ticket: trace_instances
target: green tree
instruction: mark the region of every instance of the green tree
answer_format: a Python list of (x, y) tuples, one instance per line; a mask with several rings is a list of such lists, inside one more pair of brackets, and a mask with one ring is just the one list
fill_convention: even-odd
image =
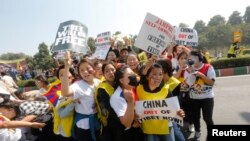
[(121, 34), (121, 31), (116, 31), (114, 35), (118, 35)]
[(250, 43), (250, 23), (245, 23), (247, 24), (242, 24), (240, 28), (241, 28), (242, 36), (242, 44), (249, 45)]
[(23, 54), (25, 53), (4, 53), (6, 54), (2, 54), (0, 57), (1, 60), (14, 60), (24, 58), (26, 58), (30, 56)]
[(246, 10), (244, 15), (243, 18), (245, 22), (246, 23), (250, 23), (250, 6), (249, 6), (245, 8), (247, 9)]
[(205, 22), (201, 21), (203, 20), (200, 20), (196, 21), (196, 22), (193, 28), (198, 32), (198, 35), (206, 31), (206, 27)]
[(225, 23), (225, 18), (220, 15), (215, 15), (215, 16), (211, 18), (208, 24), (208, 26), (214, 26), (221, 25), (225, 25), (226, 21)]
[(217, 26), (209, 26), (207, 31), (206, 34), (208, 48), (213, 49), (215, 50), (215, 54), (218, 54), (221, 47), (226, 46), (228, 46), (232, 41), (233, 31), (232, 33), (231, 26), (229, 25), (219, 25)]
[(45, 70), (49, 69), (53, 67), (55, 67), (55, 63), (49, 52), (48, 47), (45, 43), (41, 43), (40, 45), (39, 43), (38, 50), (39, 50), (38, 53), (35, 54), (33, 58), (33, 63), (32, 63), (35, 69), (40, 69)]
[(238, 25), (242, 23), (243, 21), (241, 15), (240, 17), (240, 12), (236, 11), (234, 11), (230, 16), (228, 22), (229, 24), (234, 25)]
[(87, 43), (91, 51), (94, 53), (96, 48), (95, 45), (95, 39), (93, 37), (89, 37), (87, 41)]
[(189, 26), (188, 25), (184, 23), (180, 23), (179, 26), (179, 27), (188, 28)]

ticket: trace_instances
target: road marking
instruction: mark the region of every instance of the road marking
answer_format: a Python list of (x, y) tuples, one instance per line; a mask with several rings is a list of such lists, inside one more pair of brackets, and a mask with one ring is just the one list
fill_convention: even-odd
[(228, 78), (241, 77), (250, 77), (249, 73), (248, 75), (242, 75), (230, 76), (216, 77), (216, 79), (221, 79)]

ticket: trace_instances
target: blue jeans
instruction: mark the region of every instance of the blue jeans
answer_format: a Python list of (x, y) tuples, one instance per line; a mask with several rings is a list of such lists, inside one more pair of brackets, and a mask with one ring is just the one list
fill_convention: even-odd
[(149, 134), (145, 134), (146, 141), (175, 141), (174, 132), (172, 127), (169, 127), (169, 134), (163, 135)]
[(180, 127), (178, 127), (177, 123), (174, 123), (173, 121), (173, 127), (175, 139), (177, 141), (187, 141), (187, 139), (185, 139), (185, 137), (183, 133), (184, 132), (182, 132)]

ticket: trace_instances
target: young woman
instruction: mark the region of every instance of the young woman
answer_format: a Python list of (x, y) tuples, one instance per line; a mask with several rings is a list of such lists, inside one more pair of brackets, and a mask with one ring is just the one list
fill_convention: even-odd
[(140, 63), (138, 58), (136, 54), (132, 53), (129, 53), (126, 59), (126, 63), (133, 71), (134, 72), (137, 74), (139, 74), (140, 67)]
[[(56, 106), (54, 109), (54, 128), (53, 130), (56, 135), (56, 139), (60, 141), (74, 141), (74, 140), (71, 134), (72, 126), (74, 119), (74, 105), (75, 107), (74, 100), (70, 97), (60, 97)], [(60, 65), (56, 73), (58, 79), (61, 81), (63, 80), (63, 76), (65, 75), (65, 67), (64, 65)], [(68, 78), (69, 84), (72, 84), (74, 81), (76, 77), (75, 71), (73, 68), (69, 68)]]
[[(156, 63), (153, 63), (149, 68), (149, 70), (147, 66), (145, 68), (147, 70), (143, 73), (147, 72), (145, 76), (141, 78), (140, 84), (137, 86), (136, 91), (138, 96), (138, 100), (143, 100), (141, 101), (148, 100), (162, 100), (167, 98), (171, 96), (172, 95), (169, 91), (169, 85), (167, 85), (164, 81), (164, 72), (161, 65)], [(169, 128), (169, 124), (168, 120), (164, 120), (150, 119), (151, 120), (146, 120), (142, 122), (141, 126), (143, 131), (144, 132), (146, 141), (165, 141), (174, 140), (174, 136), (173, 134), (172, 127)], [(181, 109), (178, 113), (179, 115), (184, 116), (183, 110), (182, 112)]]
[(1, 104), (0, 107), (0, 140), (3, 141), (19, 141), (19, 140), (21, 137), (21, 129), (18, 128), (21, 127), (26, 127), (41, 128), (45, 126), (45, 124), (44, 123), (30, 122), (24, 120), (22, 121), (10, 121), (18, 115), (19, 111), (18, 106), (16, 103), (10, 102), (6, 102), (8, 103)]
[(200, 124), (200, 117), (201, 111), (202, 109), (203, 118), (207, 126), (209, 125), (213, 125), (214, 123), (212, 117), (213, 113), (214, 101), (214, 97), (213, 86), (215, 82), (215, 71), (211, 65), (207, 63), (206, 58), (198, 51), (191, 51), (191, 55), (190, 58), (194, 63), (193, 65), (189, 67), (190, 72), (191, 70), (191, 75), (188, 75), (187, 80), (188, 85), (191, 87), (190, 94), (193, 116), (193, 120), (195, 128), (195, 133), (194, 140), (196, 141), (200, 140), (201, 135)]
[[(177, 96), (179, 100), (180, 103), (181, 99), (181, 95), (180, 93), (181, 83), (178, 79), (173, 76), (173, 72), (172, 65), (171, 61), (168, 59), (159, 59), (161, 60), (157, 60), (157, 64), (158, 63), (162, 66), (164, 74), (163, 79), (165, 83), (169, 85), (169, 88), (173, 95), (173, 96)], [(184, 141), (186, 140), (184, 135), (180, 128), (176, 123), (172, 123), (173, 125), (174, 132), (175, 138), (178, 141)]]
[(77, 141), (79, 141), (83, 139), (86, 141), (94, 141), (96, 140), (96, 136), (95, 134), (98, 129), (97, 125), (96, 108), (94, 101), (94, 94), (96, 87), (100, 84), (100, 80), (94, 78), (94, 68), (91, 63), (90, 63), (86, 60), (81, 60), (78, 65), (78, 74), (80, 75), (81, 79), (81, 80), (75, 82), (71, 85), (69, 85), (69, 79), (68, 81), (69, 71), (69, 65), (70, 67), (72, 61), (70, 57), (70, 53), (66, 51), (64, 59), (65, 67), (65, 74), (62, 79), (62, 95), (65, 96), (73, 96), (74, 99), (78, 99), (78, 101), (75, 105), (75, 120), (73, 126), (74, 131), (73, 132), (73, 136), (75, 133), (75, 137)]
[(103, 66), (102, 62), (97, 60), (94, 64), (95, 73), (95, 77), (100, 80), (103, 81), (104, 79), (102, 69), (102, 64)]
[(125, 65), (120, 68), (117, 69), (115, 75), (115, 81), (117, 86), (118, 86), (113, 95), (111, 96), (110, 103), (111, 106), (115, 112), (117, 117), (118, 117), (120, 122), (117, 123), (116, 126), (115, 141), (143, 141), (143, 136), (141, 130), (138, 126), (140, 126), (134, 121), (135, 117), (134, 110), (134, 105), (137, 98), (134, 89), (135, 87), (138, 83), (137, 78), (134, 72), (126, 65)]
[(106, 60), (109, 62), (117, 63), (117, 60), (119, 56), (119, 51), (114, 49), (115, 50), (110, 50), (107, 55)]
[(49, 86), (49, 84), (45, 76), (41, 75), (39, 75), (35, 77), (35, 81), (36, 85), (39, 89), (39, 93), (35, 95), (37, 96), (35, 97), (41, 97), (42, 95), (43, 94), (48, 90)]
[(117, 124), (117, 118), (113, 110), (110, 105), (110, 98), (113, 94), (114, 93), (115, 81), (115, 75), (116, 69), (113, 63), (110, 62), (110, 63), (103, 64), (102, 69), (102, 71), (105, 79), (106, 80), (99, 84), (99, 85), (97, 88), (95, 95), (95, 99), (97, 106), (98, 114), (98, 118), (101, 122), (103, 127), (101, 132), (100, 141), (114, 141), (115, 130), (113, 130), (114, 125)]
[[(185, 112), (184, 125), (184, 129), (189, 131), (190, 132), (194, 132), (194, 128), (193, 123), (192, 113), (191, 111), (192, 109), (190, 101), (189, 92), (190, 89), (188, 84), (186, 82), (187, 75), (191, 75), (190, 74), (188, 67), (189, 66), (193, 65), (193, 61), (187, 58), (189, 57), (187, 52), (183, 52), (181, 53), (180, 53), (177, 59), (178, 60), (178, 64), (176, 72), (177, 73), (173, 75), (181, 82), (180, 94), (181, 98), (179, 99), (181, 100), (180, 103), (181, 106)], [(186, 73), (186, 78), (184, 78), (184, 74)]]

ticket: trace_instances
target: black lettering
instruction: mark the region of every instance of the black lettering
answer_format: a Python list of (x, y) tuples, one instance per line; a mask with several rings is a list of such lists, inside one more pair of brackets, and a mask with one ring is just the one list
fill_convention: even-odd
[(165, 100), (162, 100), (162, 107), (168, 107), (168, 106)]

